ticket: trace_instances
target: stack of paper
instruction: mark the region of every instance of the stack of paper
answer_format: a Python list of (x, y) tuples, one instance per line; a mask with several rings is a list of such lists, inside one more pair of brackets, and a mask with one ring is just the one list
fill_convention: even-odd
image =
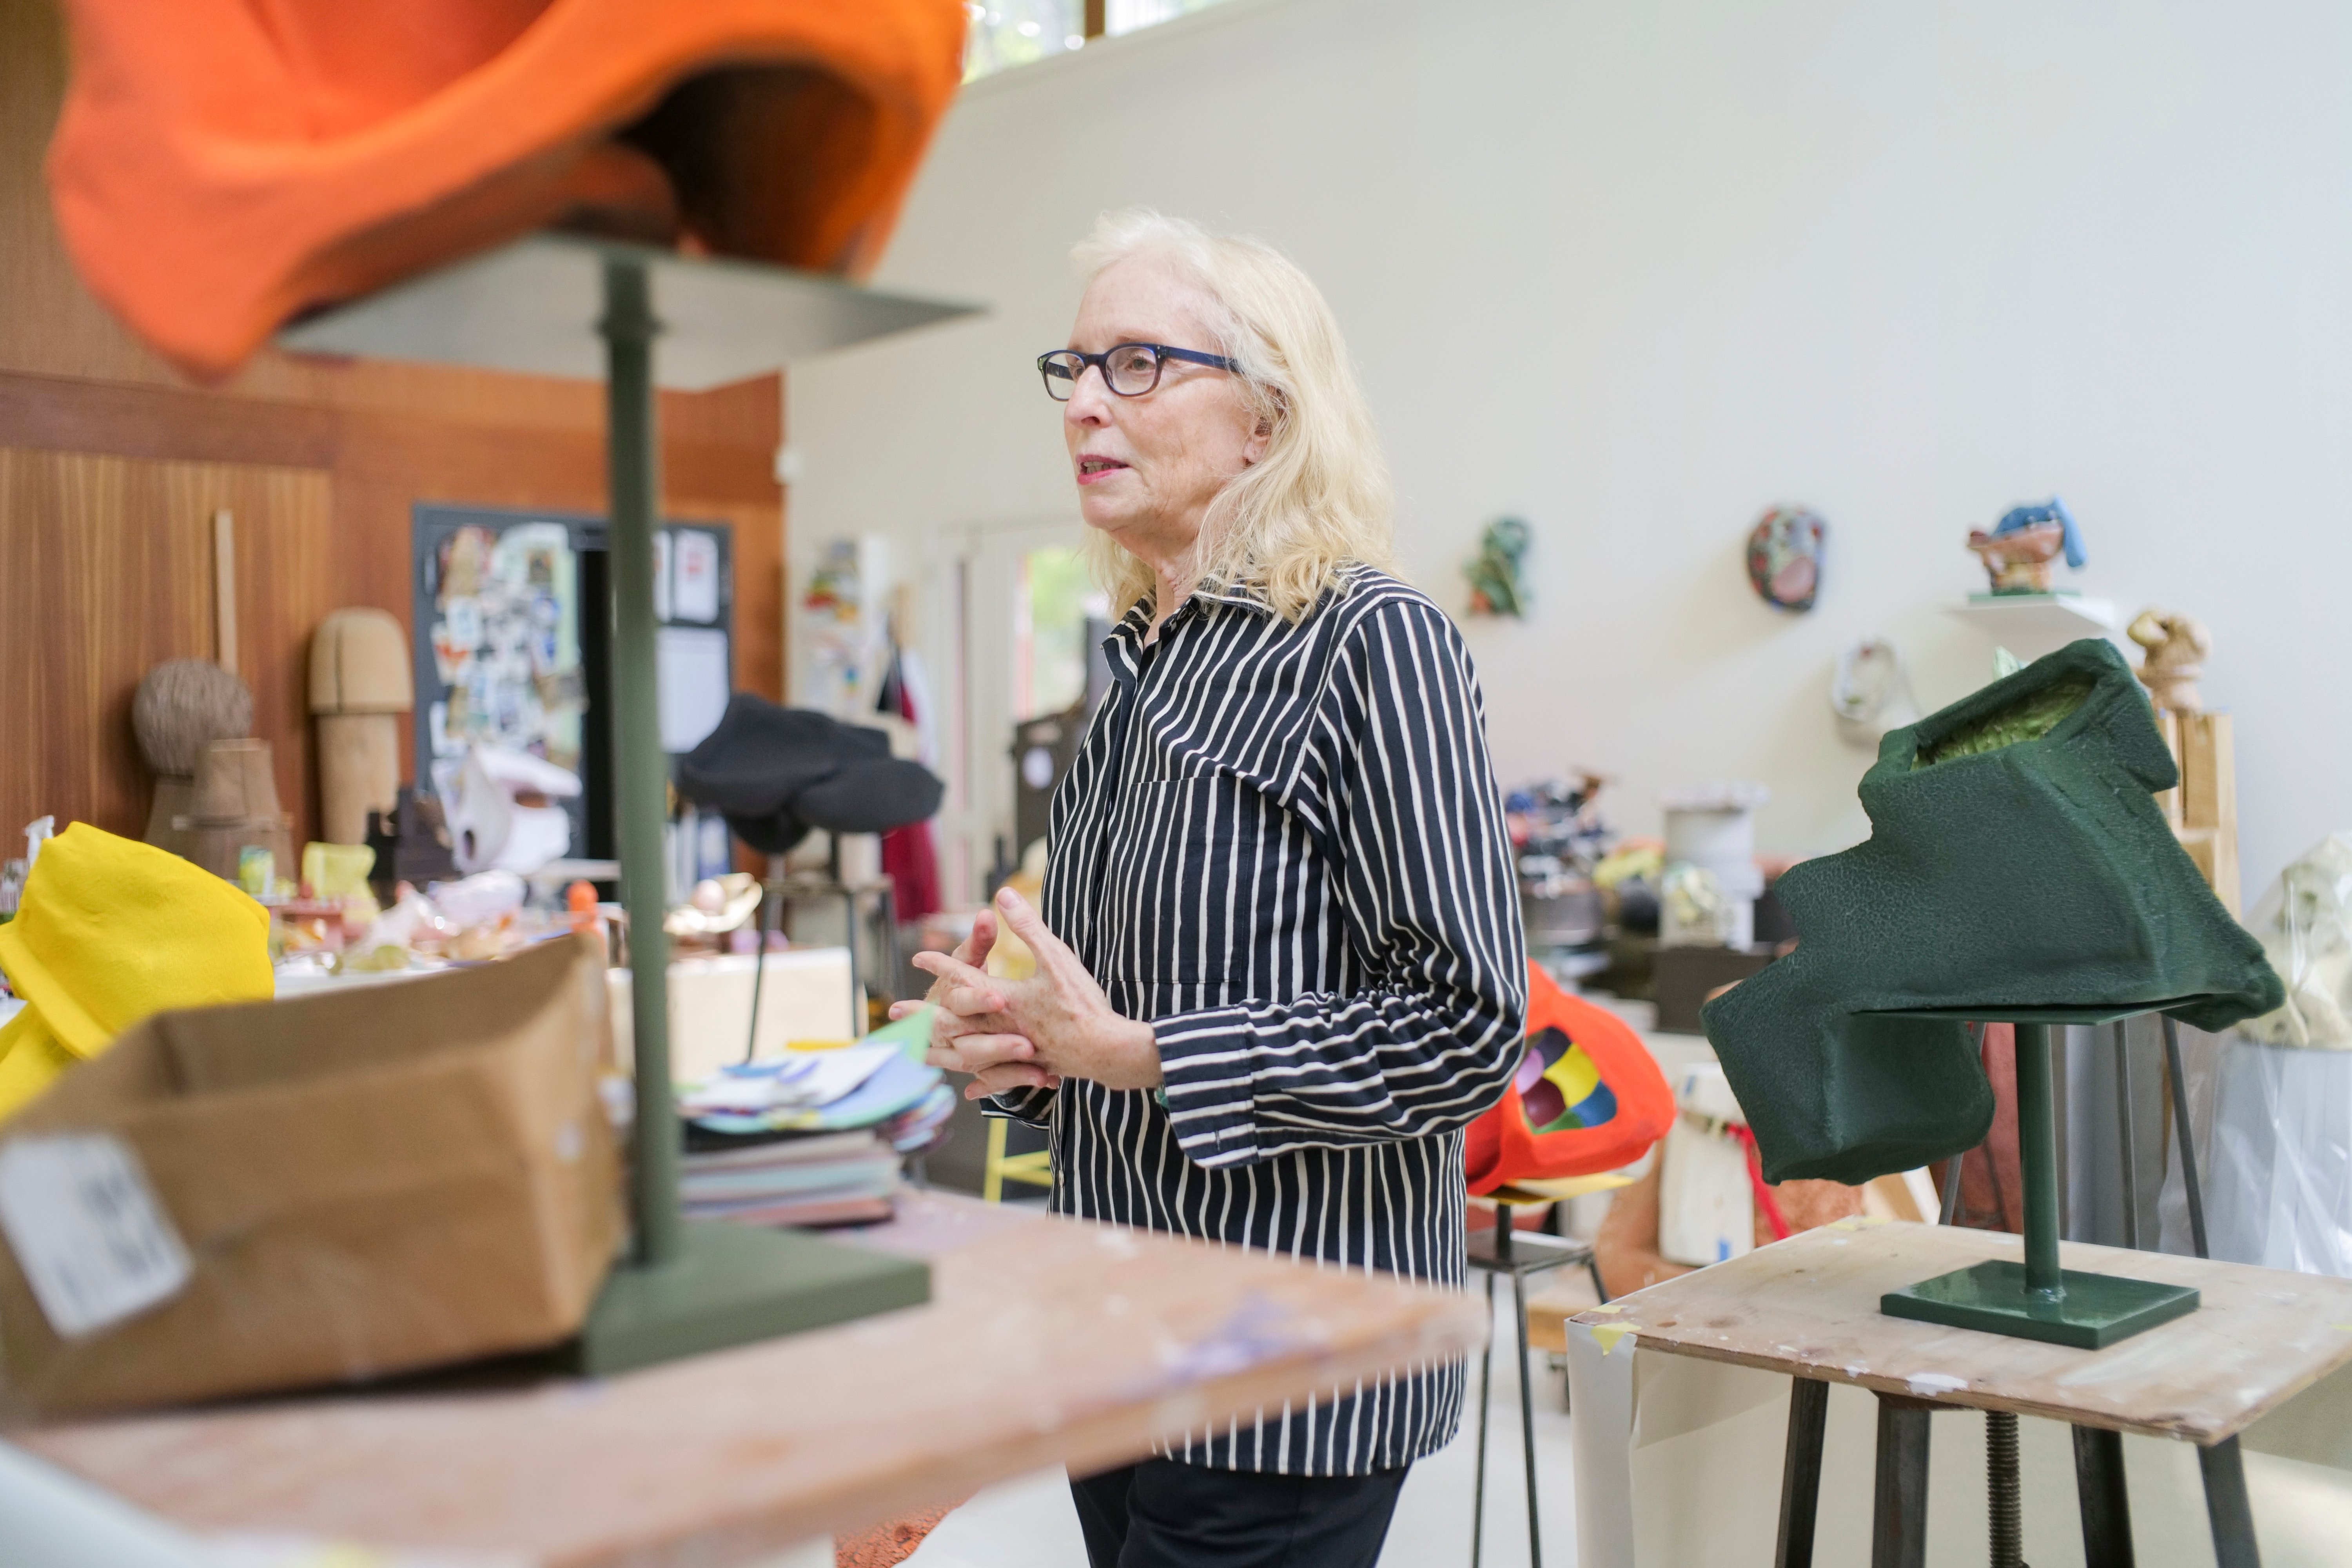
[(788, 1051), (780, 1058), (730, 1068), (678, 1089), (677, 1107), (688, 1126), (682, 1194), (688, 1217), (728, 1218), (765, 1225), (820, 1225), (887, 1217), (902, 1156), (927, 1151), (944, 1139), (955, 1093), (923, 1059), (931, 1016), (929, 1008), (846, 1047)]
[(873, 1221), (890, 1217), (890, 1197), (899, 1180), (899, 1156), (881, 1137), (866, 1130), (751, 1143), (731, 1150), (688, 1152), (680, 1179), (684, 1212), (688, 1218), (729, 1220), (764, 1226), (814, 1226)]

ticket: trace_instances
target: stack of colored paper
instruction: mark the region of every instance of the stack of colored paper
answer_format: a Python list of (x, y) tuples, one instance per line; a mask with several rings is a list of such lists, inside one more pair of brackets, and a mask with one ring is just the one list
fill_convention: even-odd
[(890, 1197), (899, 1182), (899, 1155), (872, 1131), (853, 1131), (748, 1143), (735, 1149), (688, 1152), (680, 1176), (683, 1210), (688, 1219), (722, 1219), (763, 1226), (819, 1226), (881, 1220), (890, 1217)]
[(688, 1217), (729, 1218), (766, 1225), (821, 1225), (887, 1217), (902, 1156), (925, 1152), (944, 1139), (955, 1093), (923, 1059), (931, 1016), (927, 1008), (845, 1047), (786, 1051), (782, 1057), (733, 1067), (677, 1089), (677, 1107), (686, 1125), (688, 1150), (681, 1181)]

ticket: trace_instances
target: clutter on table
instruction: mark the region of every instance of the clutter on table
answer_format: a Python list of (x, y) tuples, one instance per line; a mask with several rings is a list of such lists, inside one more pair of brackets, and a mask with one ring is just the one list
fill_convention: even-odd
[(1582, 770), (1572, 780), (1549, 779), (1509, 793), (1506, 799), (1507, 826), (1512, 837), (1529, 948), (1536, 951), (1590, 948), (1600, 939), (1604, 923), (1601, 901), (1591, 874), (1605, 849), (1610, 833), (1599, 816), (1598, 800), (1608, 780), (1600, 773)]
[(688, 1217), (728, 1218), (758, 1224), (823, 1224), (883, 1217), (898, 1184), (900, 1159), (932, 1150), (944, 1141), (956, 1097), (940, 1072), (924, 1062), (934, 1009), (927, 1007), (848, 1045), (824, 1048), (791, 1047), (776, 1058), (732, 1066), (679, 1089), (676, 1101), (688, 1138), (682, 1189)]

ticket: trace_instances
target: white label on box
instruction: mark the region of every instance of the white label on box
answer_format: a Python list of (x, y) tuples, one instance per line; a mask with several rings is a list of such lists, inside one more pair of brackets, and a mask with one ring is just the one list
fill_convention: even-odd
[(111, 1135), (91, 1134), (16, 1138), (0, 1148), (0, 1226), (46, 1317), (58, 1336), (70, 1339), (95, 1332), (167, 1300), (187, 1285), (193, 1269), (184, 1245), (158, 1204), (131, 1150)]

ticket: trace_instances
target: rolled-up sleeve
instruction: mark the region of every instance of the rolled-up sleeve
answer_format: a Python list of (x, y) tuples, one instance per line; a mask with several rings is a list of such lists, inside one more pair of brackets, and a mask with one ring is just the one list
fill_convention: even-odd
[(1416, 1138), (1464, 1126), (1497, 1100), (1517, 1062), (1526, 1005), (1524, 941), (1508, 838), (1485, 733), (1483, 700), (1457, 628), (1425, 599), (1388, 598), (1350, 627), (1318, 711), (1315, 763), (1347, 935), (1370, 984), (1354, 992), (1212, 1007), (1155, 1019), (1170, 1119), (1182, 1151), (1202, 1167), (1247, 1164), (1296, 1150)]

